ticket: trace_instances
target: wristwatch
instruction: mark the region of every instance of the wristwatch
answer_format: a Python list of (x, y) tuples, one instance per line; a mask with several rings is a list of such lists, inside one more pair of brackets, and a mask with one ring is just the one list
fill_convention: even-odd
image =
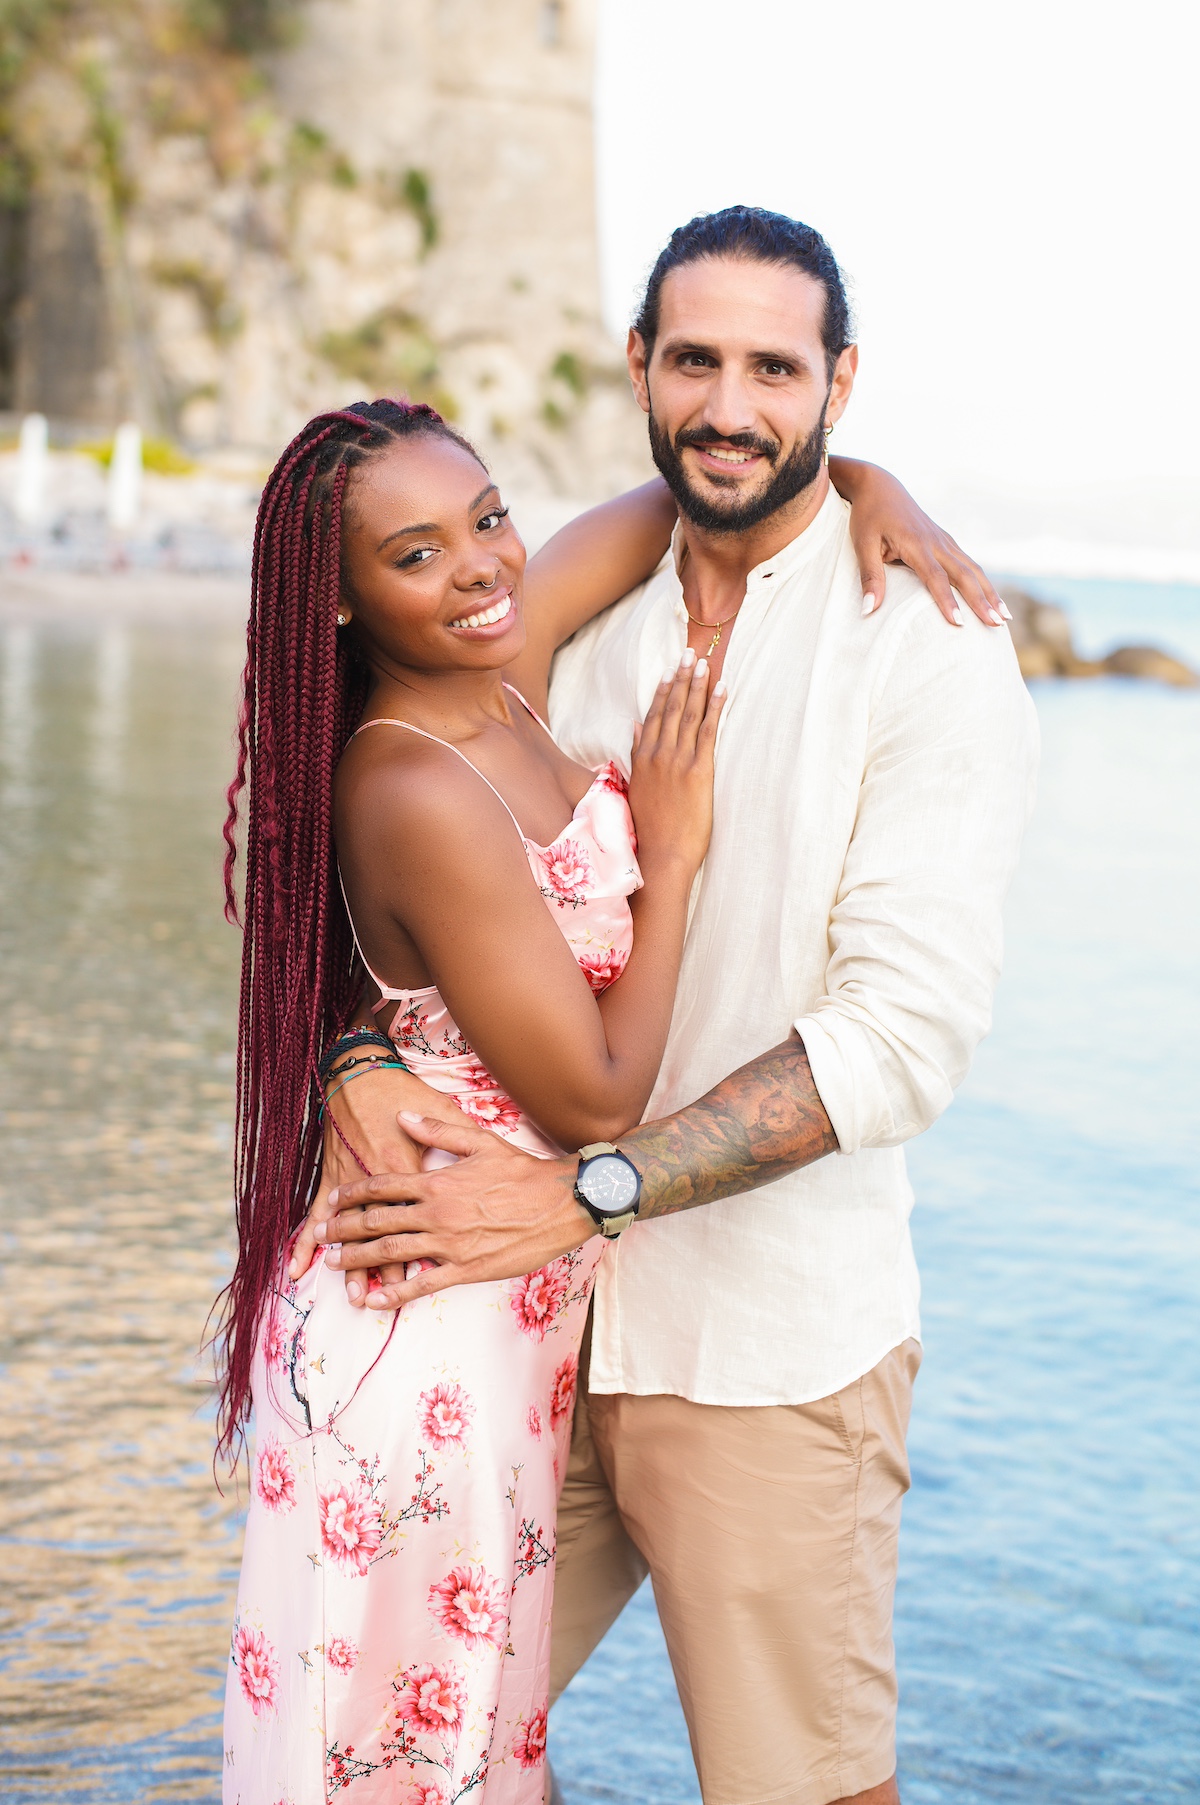
[(634, 1164), (615, 1145), (601, 1142), (579, 1149), (579, 1165), (573, 1195), (593, 1219), (601, 1235), (608, 1239), (616, 1239), (635, 1219), (638, 1213), (642, 1186), (641, 1176)]

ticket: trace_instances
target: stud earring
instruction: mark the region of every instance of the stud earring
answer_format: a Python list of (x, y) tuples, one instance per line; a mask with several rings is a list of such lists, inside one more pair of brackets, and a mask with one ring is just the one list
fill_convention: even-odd
[(339, 612), (336, 618), (337, 626), (341, 627), (347, 624), (348, 617), (343, 613)]
[(835, 426), (831, 423), (824, 427), (824, 434), (823, 461), (827, 466), (829, 461), (829, 438)]

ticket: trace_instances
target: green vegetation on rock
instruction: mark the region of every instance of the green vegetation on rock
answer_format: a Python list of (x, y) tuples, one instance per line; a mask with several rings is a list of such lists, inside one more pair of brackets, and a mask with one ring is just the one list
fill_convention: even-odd
[(439, 352), (424, 324), (415, 316), (400, 308), (387, 308), (375, 314), (350, 331), (324, 334), (317, 348), (328, 363), (341, 374), (362, 383), (372, 395), (406, 395), (413, 400), (428, 402), (450, 419), (457, 413), (454, 400), (440, 384)]
[(427, 254), (437, 242), (439, 235), (439, 223), (433, 204), (430, 182), (427, 173), (417, 168), (408, 168), (400, 183), (402, 201), (418, 222), (421, 232), (423, 254)]
[(248, 55), (281, 47), (292, 41), (297, 31), (298, 0), (185, 0), (187, 20), (200, 37), (217, 47)]

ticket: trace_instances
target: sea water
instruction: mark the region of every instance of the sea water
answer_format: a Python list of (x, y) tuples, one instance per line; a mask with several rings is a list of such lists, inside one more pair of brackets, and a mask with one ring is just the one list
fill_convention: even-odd
[[(927, 1357), (917, 1387), (897, 1605), (901, 1782), (908, 1803), (1180, 1801), (1200, 1795), (1197, 1627), (1200, 1622), (1200, 1421), (1197, 1053), (1200, 692), (1115, 680), (1034, 686), (1045, 746), (1040, 802), (1008, 908), (1008, 956), (992, 1034), (946, 1118), (910, 1148)], [(6, 1277), (0, 1396), (11, 1453), (1, 1479), (3, 1800), (218, 1800), (221, 1708), (239, 1538), (237, 1498), (218, 1498), (210, 1475), (211, 1419), (196, 1353), (209, 1300), (229, 1271), (229, 1098), (237, 941), (218, 908), (220, 793), (227, 779), (239, 633), (229, 612), (182, 608), (152, 618), (0, 612), (0, 991), (7, 1031), (0, 1057), (0, 1217)], [(699, 1795), (649, 1588), (643, 1589), (554, 1712), (551, 1749), (568, 1800), (672, 1805)], [(1039, 592), (1066, 602), (1089, 655), (1120, 641), (1161, 643), (1200, 666), (1200, 591), (1055, 582)]]

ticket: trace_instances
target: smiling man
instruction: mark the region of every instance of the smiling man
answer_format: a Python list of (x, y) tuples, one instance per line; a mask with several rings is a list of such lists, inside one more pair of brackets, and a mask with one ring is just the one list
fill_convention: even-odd
[(583, 764), (624, 757), (659, 679), (690, 646), (729, 687), (718, 746), (713, 839), (695, 891), (670, 1039), (645, 1122), (609, 1149), (542, 1163), (473, 1128), (413, 1119), (414, 1137), (462, 1156), (446, 1171), (345, 1186), (338, 1202), (376, 1205), (343, 1228), (346, 1266), (380, 1257), (368, 1238), (395, 1229), (387, 1252), (442, 1261), (406, 1286), (407, 1293), (528, 1272), (602, 1231), (614, 1238), (597, 1282), (590, 1358), (561, 1506), (554, 1636), (558, 1685), (584, 1661), (647, 1570), (651, 1573), (707, 1805), (892, 1805), (896, 1792), (892, 1608), (911, 1392), (919, 1360), (918, 1286), (902, 1143), (931, 1125), (950, 1100), (988, 1023), (1001, 952), (1001, 905), (1031, 801), (1036, 729), (1008, 637), (966, 612), (948, 627), (910, 571), (892, 576), (887, 610), (865, 612), (844, 504), (828, 484), (823, 439), (849, 401), (857, 363), (842, 280), (828, 245), (808, 226), (756, 209), (732, 208), (681, 227), (658, 260), (628, 346), (632, 381), (681, 516), (671, 557), (650, 581), (578, 634), (556, 661), (550, 713), (558, 742)]

